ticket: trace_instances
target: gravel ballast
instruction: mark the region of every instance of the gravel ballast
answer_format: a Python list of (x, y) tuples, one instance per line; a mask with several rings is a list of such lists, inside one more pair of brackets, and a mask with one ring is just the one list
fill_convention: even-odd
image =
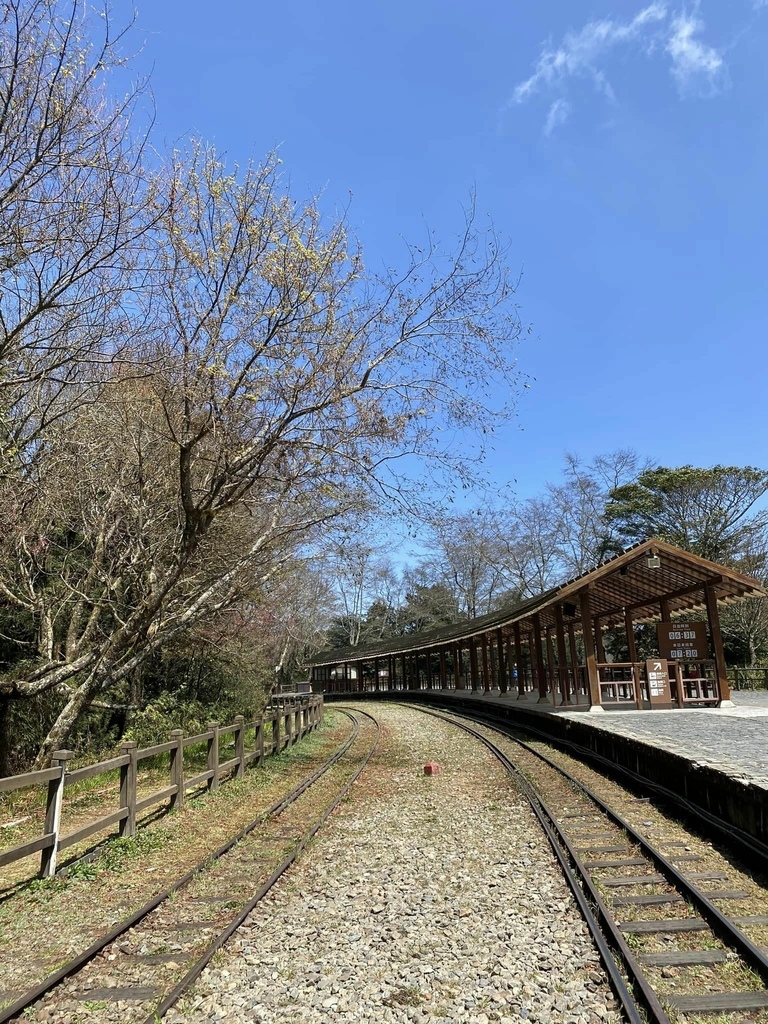
[[(352, 792), (293, 869), (281, 879), (190, 993), (166, 1018), (170, 1024), (228, 1021), (256, 1024), (339, 1021), (442, 1021), (446, 1024), (486, 1024), (490, 1021), (591, 1024), (621, 1021), (588, 932), (536, 820), (502, 768), (477, 741), (451, 726), (412, 709), (369, 703), (366, 708), (383, 723), (383, 736), (376, 754)], [(422, 766), (431, 760), (443, 766), (440, 775), (425, 777)]]

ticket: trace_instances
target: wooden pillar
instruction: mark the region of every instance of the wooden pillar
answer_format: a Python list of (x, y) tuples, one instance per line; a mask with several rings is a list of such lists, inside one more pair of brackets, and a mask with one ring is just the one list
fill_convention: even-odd
[(509, 665), (512, 663), (508, 655), (507, 660), (507, 667), (504, 663), (504, 637), (501, 630), (496, 630), (496, 653), (498, 674), (497, 679), (500, 694), (504, 697), (507, 695), (507, 688)]
[(521, 632), (519, 622), (515, 622), (513, 626), (513, 631), (515, 654), (515, 659), (517, 674), (517, 679), (518, 699), (524, 699), (526, 694), (525, 683), (525, 673), (523, 663), (523, 656)]
[(597, 617), (593, 619), (594, 627), (595, 643), (597, 662), (603, 665), (606, 661), (604, 647), (603, 643), (602, 626), (599, 619)]
[(405, 653), (401, 653), (401, 675), (400, 684), (399, 688), (396, 681), (396, 688), (403, 689), (403, 690), (407, 688), (407, 658)]
[(481, 638), (482, 650), (483, 678), (483, 694), (487, 696), (490, 692), (490, 677), (489, 662), (488, 639), (487, 633), (483, 633)]
[(643, 694), (641, 673), (640, 668), (637, 662), (637, 655), (632, 616), (630, 609), (625, 609), (624, 616), (625, 631), (629, 655), (629, 660), (633, 665), (633, 675), (635, 691), (635, 698), (636, 706), (639, 710), (643, 710)]
[(546, 670), (543, 653), (542, 642), (542, 634), (540, 617), (538, 611), (532, 616), (533, 628), (533, 661), (535, 662), (539, 694), (538, 703), (549, 702), (548, 694)]
[(671, 614), (669, 605), (669, 601), (667, 599), (663, 599), (659, 602), (661, 621), (663, 622), (667, 622), (671, 621)]
[(440, 681), (441, 689), (443, 690), (447, 689), (447, 672), (446, 649), (445, 647), (441, 647), (440, 652)]
[(472, 694), (478, 693), (478, 666), (476, 640), (472, 636), (469, 641), (470, 661), (470, 668), (471, 690)]
[(453, 665), (454, 675), (454, 686), (456, 690), (462, 689), (461, 674), (461, 647), (457, 642), (454, 646), (453, 655), (454, 661)]
[(363, 661), (359, 659), (356, 663), (356, 681), (355, 692), (362, 692), (364, 687), (363, 682)]
[(554, 651), (552, 642), (551, 627), (547, 626), (545, 630), (545, 644), (547, 660), (548, 680), (548, 691), (553, 707), (556, 706), (557, 701), (558, 679), (558, 675), (555, 663)]
[(575, 632), (573, 622), (569, 622), (568, 626), (569, 648), (573, 687), (573, 695), (578, 706), (580, 699), (580, 683), (578, 657), (576, 645)]
[(515, 665), (515, 659), (512, 633), (508, 631), (506, 639), (506, 663), (505, 670), (503, 674), (504, 685), (501, 696), (509, 696), (511, 692), (515, 691), (514, 682), (513, 669)]
[(705, 589), (705, 594), (707, 613), (712, 651), (715, 662), (715, 670), (719, 693), (720, 703), (731, 700), (731, 691), (728, 681), (721, 632), (716, 591), (714, 586), (708, 585)]
[(342, 692), (348, 692), (349, 686), (349, 679), (348, 664), (345, 660), (343, 667), (343, 688)]
[(602, 710), (599, 679), (594, 643), (593, 622), (591, 612), (591, 603), (589, 591), (585, 589), (580, 593), (580, 604), (583, 635), (590, 705), (593, 710)]
[(379, 692), (380, 686), (380, 679), (379, 675), (380, 667), (380, 660), (377, 656), (374, 660), (374, 692)]
[(563, 614), (561, 604), (555, 605), (555, 621), (557, 648), (558, 666), (560, 681), (561, 705), (568, 705), (570, 702), (569, 695), (568, 669), (566, 652)]

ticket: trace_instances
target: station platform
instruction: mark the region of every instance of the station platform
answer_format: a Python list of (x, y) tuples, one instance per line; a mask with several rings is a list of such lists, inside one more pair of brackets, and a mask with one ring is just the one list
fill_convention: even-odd
[(734, 707), (700, 708), (648, 711), (626, 710), (586, 716), (582, 713), (562, 710), (558, 714), (567, 718), (579, 717), (579, 721), (592, 728), (604, 730), (662, 748), (684, 757), (695, 764), (710, 767), (742, 781), (764, 788), (768, 799), (768, 691), (740, 691), (731, 693)]

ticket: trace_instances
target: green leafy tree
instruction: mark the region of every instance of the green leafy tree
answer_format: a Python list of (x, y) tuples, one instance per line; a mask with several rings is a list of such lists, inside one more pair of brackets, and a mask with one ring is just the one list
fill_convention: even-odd
[(655, 536), (708, 559), (733, 564), (741, 562), (758, 548), (763, 549), (768, 520), (768, 511), (754, 509), (768, 489), (768, 472), (754, 467), (725, 467), (698, 468), (689, 465), (677, 468), (659, 467), (642, 471), (634, 482), (615, 488), (606, 507), (606, 519), (616, 526), (625, 541), (633, 543)]

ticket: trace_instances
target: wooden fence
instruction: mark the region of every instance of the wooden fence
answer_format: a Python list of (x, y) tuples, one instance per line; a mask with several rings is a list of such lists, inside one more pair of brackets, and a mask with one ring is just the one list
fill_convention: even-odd
[(727, 676), (732, 689), (739, 690), (768, 689), (768, 668), (735, 667), (727, 668)]
[[(73, 755), (71, 751), (55, 751), (51, 768), (0, 779), (0, 794), (38, 785), (48, 785), (43, 835), (0, 852), (0, 867), (39, 852), (41, 856), (40, 877), (50, 877), (55, 874), (59, 852), (117, 824), (119, 836), (129, 837), (135, 833), (137, 814), (167, 801), (170, 809), (183, 807), (186, 792), (206, 784), (208, 790), (216, 790), (224, 777), (240, 778), (249, 764), (263, 764), (265, 758), (290, 747), (322, 722), (323, 700), (318, 694), (275, 698), (260, 719), (248, 723), (239, 715), (231, 725), (224, 726), (211, 722), (205, 732), (186, 737), (181, 729), (172, 730), (169, 741), (140, 750), (134, 741), (124, 741), (117, 757), (71, 771), (66, 768)], [(88, 778), (120, 769), (119, 808), (66, 835), (59, 834), (65, 789)], [(169, 754), (169, 785), (137, 800), (138, 765), (142, 760)], [(188, 778), (185, 773), (184, 752), (186, 748), (203, 743), (207, 744), (207, 768)], [(235, 756), (220, 763), (220, 739), (232, 734)], [(254, 734), (254, 749), (245, 751), (245, 735), (252, 729)], [(265, 728), (271, 724), (270, 736), (265, 738)]]

